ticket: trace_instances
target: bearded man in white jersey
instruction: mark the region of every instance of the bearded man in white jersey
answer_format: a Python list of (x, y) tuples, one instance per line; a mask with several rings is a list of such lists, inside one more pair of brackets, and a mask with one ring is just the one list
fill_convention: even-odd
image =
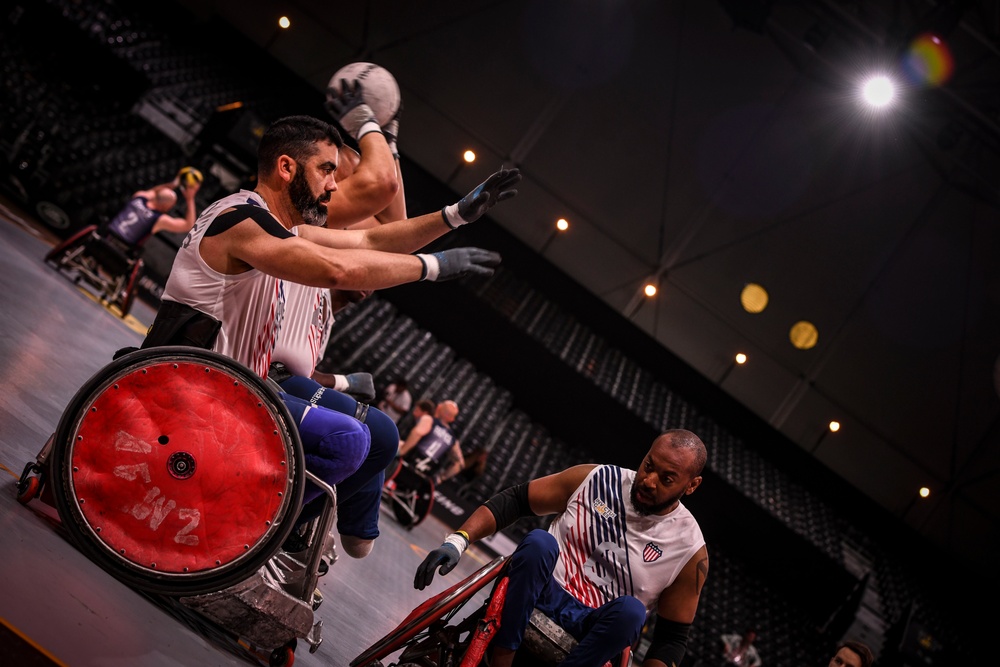
[[(318, 372), (317, 365), (324, 355), (337, 312), (347, 305), (365, 299), (371, 292), (324, 289), (285, 281), (285, 318), (275, 347), (269, 374), (286, 393), (356, 418), (369, 428), (371, 448), (361, 466), (337, 486), (337, 527), (343, 551), (355, 559), (368, 556), (379, 533), (379, 510), (385, 468), (396, 455), (399, 434), (394, 420), (369, 404), (375, 395), (373, 379), (369, 373), (338, 374)], [(354, 138), (359, 151), (346, 146), (340, 150), (340, 160), (335, 177), (338, 185), (328, 204), (326, 226), (335, 229), (367, 229), (406, 218), (405, 196), (396, 143), (399, 131), (399, 114), (380, 130), (374, 113), (364, 101), (362, 84), (357, 82), (352, 86), (345, 81), (327, 90), (327, 109), (345, 132)], [(304, 523), (319, 515), (323, 506), (321, 497), (303, 508), (298, 521)]]
[(584, 464), (504, 490), (484, 503), (438, 548), (429, 553), (416, 572), (414, 586), (421, 590), (432, 582), (435, 572), (450, 573), (469, 544), (505, 528), (522, 516), (557, 514), (547, 531), (535, 530), (527, 535), (511, 556), (508, 567), (509, 582), (499, 628), (491, 644), (491, 667), (510, 667), (535, 607), (580, 641), (561, 664), (565, 667), (600, 667), (637, 641), (648, 614), (657, 613), (652, 643), (644, 656), (643, 667), (676, 667), (685, 656), (687, 639), (708, 572), (708, 552), (697, 519), (679, 502), (698, 488), (707, 456), (705, 445), (695, 434), (685, 430), (669, 430), (656, 438), (637, 471), (606, 465)]
[[(477, 220), (494, 204), (517, 193), (511, 186), (521, 178), (517, 170), (501, 170), (460, 201), (439, 212), (372, 229), (338, 230), (324, 228), (329, 200), (338, 187), (334, 177), (343, 141), (334, 126), (309, 116), (290, 116), (274, 122), (262, 136), (258, 150), (258, 188), (227, 196), (206, 208), (178, 251), (165, 288), (161, 306), (142, 346), (195, 345), (225, 354), (267, 379), (273, 350), (283, 322), (285, 299), (283, 280), (316, 287), (350, 290), (374, 290), (422, 280), (437, 281), (472, 275), (490, 275), (500, 260), (498, 253), (478, 248), (455, 248), (431, 254), (408, 255), (460, 225)], [(329, 484), (336, 485), (359, 468), (371, 446), (369, 428), (352, 417), (282, 393), (299, 429), (308, 468)], [(307, 503), (321, 494), (309, 483), (305, 497)]]

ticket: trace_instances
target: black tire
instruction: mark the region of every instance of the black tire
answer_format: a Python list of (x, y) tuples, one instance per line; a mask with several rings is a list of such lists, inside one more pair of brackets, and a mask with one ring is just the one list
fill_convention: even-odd
[[(178, 346), (138, 350), (120, 357), (96, 373), (76, 394), (60, 419), (50, 458), (52, 492), (57, 510), (72, 541), (88, 557), (119, 580), (141, 591), (171, 596), (210, 593), (245, 580), (271, 558), (291, 532), (302, 501), (305, 483), (304, 453), (293, 419), (274, 390), (249, 369), (225, 356), (196, 348)], [(216, 513), (212, 523), (230, 524), (242, 543), (220, 547), (220, 540), (233, 536), (191, 531), (198, 523), (201, 510), (213, 510), (232, 506), (233, 514)], [(245, 417), (251, 425), (239, 433), (218, 424), (233, 424)], [(264, 461), (260, 476), (241, 466)], [(253, 520), (246, 528), (236, 518), (243, 511)], [(251, 488), (260, 502), (245, 503)], [(138, 500), (129, 514), (128, 505), (134, 499)]]
[(69, 215), (62, 208), (55, 204), (45, 200), (36, 203), (35, 209), (38, 216), (45, 224), (54, 229), (61, 231), (69, 229), (73, 222)]

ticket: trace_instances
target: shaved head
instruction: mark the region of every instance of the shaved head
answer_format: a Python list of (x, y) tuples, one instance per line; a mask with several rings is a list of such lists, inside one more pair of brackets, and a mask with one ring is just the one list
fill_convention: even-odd
[(701, 475), (707, 460), (707, 450), (701, 439), (695, 433), (682, 429), (674, 429), (663, 432), (654, 442), (651, 449), (664, 448), (668, 449), (689, 451), (693, 456), (692, 461), (692, 468), (689, 472), (693, 476)]
[(435, 412), (435, 416), (446, 423), (450, 423), (454, 421), (459, 412), (459, 408), (456, 402), (452, 400), (445, 400), (438, 405)]
[(154, 209), (162, 213), (168, 212), (173, 208), (177, 201), (177, 196), (173, 189), (165, 187), (156, 190), (152, 203)]

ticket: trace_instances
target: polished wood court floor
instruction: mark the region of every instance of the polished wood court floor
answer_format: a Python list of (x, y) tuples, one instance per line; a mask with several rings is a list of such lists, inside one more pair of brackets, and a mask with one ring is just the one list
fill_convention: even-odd
[[(3, 307), (0, 323), (0, 497), (0, 665), (62, 664), (77, 667), (145, 667), (249, 664), (189, 628), (93, 564), (61, 536), (53, 510), (36, 500), (24, 507), (15, 500), (17, 479), (26, 462), (33, 461), (76, 391), (122, 347), (139, 344), (154, 312), (138, 301), (128, 322), (122, 320), (42, 262), (54, 241), (27, 213), (0, 199), (0, 297)], [(343, 554), (319, 583), (325, 601), (317, 612), (324, 640), (315, 654), (300, 640), (295, 665), (344, 666), (394, 627), (419, 603), (487, 563), (488, 556), (471, 549), (452, 573), (423, 592), (412, 589), (413, 573), (427, 551), (439, 545), (448, 528), (432, 516), (411, 531), (403, 530), (386, 511), (380, 522), (382, 534), (368, 558), (356, 561)]]

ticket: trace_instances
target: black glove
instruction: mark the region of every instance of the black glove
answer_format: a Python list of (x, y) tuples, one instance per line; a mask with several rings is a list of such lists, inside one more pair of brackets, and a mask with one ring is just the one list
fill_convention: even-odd
[(512, 188), (522, 179), (518, 168), (506, 169), (501, 168), (457, 203), (446, 206), (442, 211), (446, 224), (453, 229), (465, 224), (473, 222), (481, 217), (487, 210), (500, 201), (511, 198), (517, 194), (517, 190)]
[(362, 372), (345, 375), (335, 375), (336, 380), (335, 389), (351, 395), (359, 401), (369, 403), (376, 397), (372, 374)]
[(363, 99), (361, 82), (357, 80), (352, 83), (345, 79), (341, 79), (340, 91), (333, 87), (328, 87), (326, 93), (326, 109), (355, 140), (360, 140), (361, 136), (372, 131), (381, 131), (376, 117), (369, 105)]
[(494, 274), (494, 268), (500, 264), (501, 256), (496, 252), (474, 247), (459, 247), (429, 254), (420, 254), (416, 256), (423, 261), (425, 270), (421, 280), (434, 281), (440, 281), (449, 280), (471, 275), (488, 276)]
[(435, 570), (439, 570), (442, 575), (446, 575), (458, 564), (461, 554), (455, 546), (446, 542), (428, 554), (418, 568), (415, 575), (414, 584), (415, 589), (421, 590), (430, 585), (434, 577)]

